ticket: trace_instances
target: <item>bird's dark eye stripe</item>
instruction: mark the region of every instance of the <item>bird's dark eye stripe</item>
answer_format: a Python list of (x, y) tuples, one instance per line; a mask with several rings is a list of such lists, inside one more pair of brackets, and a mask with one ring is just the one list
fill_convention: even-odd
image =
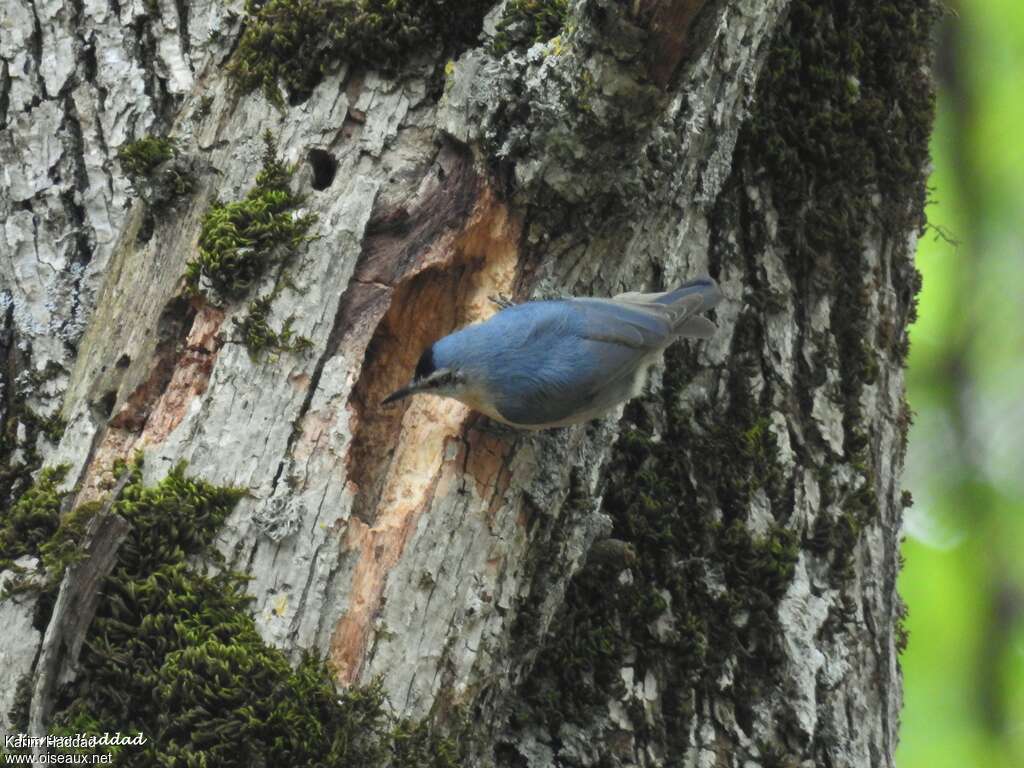
[(435, 366), (433, 358), (433, 352), (432, 347), (426, 349), (421, 356), (419, 360), (414, 374), (416, 379), (421, 380), (428, 378), (435, 370)]

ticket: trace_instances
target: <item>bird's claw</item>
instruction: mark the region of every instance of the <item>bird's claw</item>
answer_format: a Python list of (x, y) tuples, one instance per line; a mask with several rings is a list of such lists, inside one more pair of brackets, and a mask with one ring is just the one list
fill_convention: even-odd
[(515, 305), (515, 302), (507, 296), (503, 294), (493, 294), (488, 297), (491, 302), (497, 306), (501, 310), (509, 308)]
[(501, 423), (485, 416), (480, 415), (471, 426), (472, 430), (485, 434), (501, 438), (518, 437), (523, 436), (523, 431), (512, 426)]

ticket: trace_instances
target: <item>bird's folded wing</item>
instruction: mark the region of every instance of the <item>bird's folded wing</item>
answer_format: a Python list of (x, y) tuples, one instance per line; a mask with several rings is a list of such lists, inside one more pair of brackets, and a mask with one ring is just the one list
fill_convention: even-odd
[(500, 400), (495, 404), (502, 416), (514, 423), (525, 425), (552, 424), (588, 410), (602, 399), (602, 395), (625, 377), (631, 377), (652, 350), (634, 343), (624, 343), (620, 334), (614, 341), (593, 337), (586, 337), (573, 343), (575, 354), (568, 354), (561, 358), (558, 364), (536, 368), (520, 367), (515, 372), (515, 395)]
[[(511, 367), (519, 378), (515, 397), (509, 397), (496, 404), (500, 413), (513, 423), (526, 424), (554, 423), (591, 408), (619, 383), (633, 376), (641, 365), (666, 346), (683, 331), (703, 336), (711, 322), (694, 315), (704, 305), (700, 296), (691, 296), (669, 305), (655, 304), (642, 300), (630, 300), (583, 298), (565, 300), (560, 313), (539, 324), (534, 339), (555, 337), (560, 343), (550, 350), (555, 359), (555, 363), (539, 367), (526, 361)], [(551, 330), (552, 324), (557, 324), (557, 333)], [(536, 360), (531, 351), (530, 360)]]
[(641, 350), (654, 351), (664, 347), (679, 333), (681, 329), (703, 306), (703, 299), (698, 295), (689, 296), (669, 305), (653, 303), (642, 299), (643, 294), (635, 294), (627, 299), (574, 299), (582, 314), (582, 329), (580, 335), (584, 338), (618, 344)]
[(676, 331), (688, 319), (707, 309), (704, 296), (698, 293), (686, 295), (670, 303), (663, 303), (659, 301), (669, 293), (653, 294), (642, 294), (635, 293), (620, 295), (609, 301), (628, 307), (639, 312), (652, 314), (666, 319)]

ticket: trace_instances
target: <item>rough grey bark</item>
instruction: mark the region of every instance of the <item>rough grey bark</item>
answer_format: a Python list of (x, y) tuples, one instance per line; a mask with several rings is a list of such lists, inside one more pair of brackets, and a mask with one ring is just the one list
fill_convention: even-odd
[[(905, 412), (902, 355), (915, 286), (911, 255), (919, 226), (929, 124), (928, 3), (904, 2), (853, 12), (845, 3), (774, 0), (577, 0), (560, 37), (498, 56), (485, 44), (502, 9), (488, 15), (482, 44), (447, 62), (428, 50), (393, 77), (348, 67), (327, 75), (305, 102), (279, 110), (260, 95), (235, 93), (224, 68), (239, 32), (240, 2), (122, 3), (12, 0), (0, 36), (0, 147), (5, 169), (0, 193), (5, 431), (17, 437), (8, 465), (69, 463), (79, 502), (95, 499), (114, 461), (141, 450), (154, 481), (182, 458), (203, 479), (248, 490), (218, 541), (233, 567), (246, 571), (262, 637), (294, 654), (311, 647), (330, 654), (342, 686), (380, 676), (397, 712), (447, 722), (467, 714), (478, 765), (892, 765), (900, 703), (897, 573)], [(423, 397), (396, 411), (378, 407), (382, 395), (407, 378), (421, 349), (434, 338), (493, 311), (490, 294), (528, 297), (657, 289), (710, 270), (726, 292), (715, 338), (675, 353), (643, 403), (587, 427), (512, 438), (492, 435), (461, 405)], [(263, 131), (270, 128), (287, 160), (303, 165), (295, 183), (319, 221), (272, 313), (277, 328), (290, 315), (313, 348), (254, 361), (230, 331), (244, 307), (183, 299), (182, 275), (195, 250), (201, 216), (213, 198), (238, 199), (252, 185)], [(702, 592), (684, 617), (667, 588), (635, 562), (648, 550), (624, 529), (626, 490), (644, 481), (628, 461), (640, 432), (649, 447), (680, 433), (676, 413), (693, 440), (673, 446), (686, 492), (675, 513), (742, 537), (779, 583), (755, 597), (717, 543), (667, 556)], [(201, 174), (193, 194), (149, 223), (114, 156), (120, 145), (148, 133), (174, 135)], [(588, 577), (608, 589), (592, 598), (612, 601), (616, 589), (649, 583), (664, 603), (648, 627), (611, 612), (623, 648), (560, 658), (554, 649), (586, 643), (573, 612)], [(0, 654), (4, 714), (40, 640), (28, 607), (5, 602), (12, 653)], [(557, 667), (576, 663), (594, 694), (555, 720), (537, 702)], [(880, 152), (900, 155), (898, 171), (868, 151), (850, 171), (817, 142), (849, 147), (866, 129)], [(327, 189), (314, 189), (309, 151), (332, 154), (338, 169)], [(834, 44), (833, 78), (817, 79), (810, 57)], [(55, 444), (38, 425), (59, 412), (67, 426)], [(727, 620), (700, 614), (736, 590)], [(828, 90), (838, 81), (857, 115), (843, 115)], [(677, 650), (691, 629), (705, 650), (688, 657)], [(709, 462), (740, 470), (724, 478)], [(871, 47), (886, 28), (885, 54)]]

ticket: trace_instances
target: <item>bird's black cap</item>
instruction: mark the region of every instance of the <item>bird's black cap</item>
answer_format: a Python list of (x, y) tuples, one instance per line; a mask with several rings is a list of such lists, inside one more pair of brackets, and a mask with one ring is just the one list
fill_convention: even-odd
[(436, 369), (433, 352), (433, 346), (426, 349), (422, 354), (417, 364), (414, 375), (414, 381), (421, 381), (431, 375)]

